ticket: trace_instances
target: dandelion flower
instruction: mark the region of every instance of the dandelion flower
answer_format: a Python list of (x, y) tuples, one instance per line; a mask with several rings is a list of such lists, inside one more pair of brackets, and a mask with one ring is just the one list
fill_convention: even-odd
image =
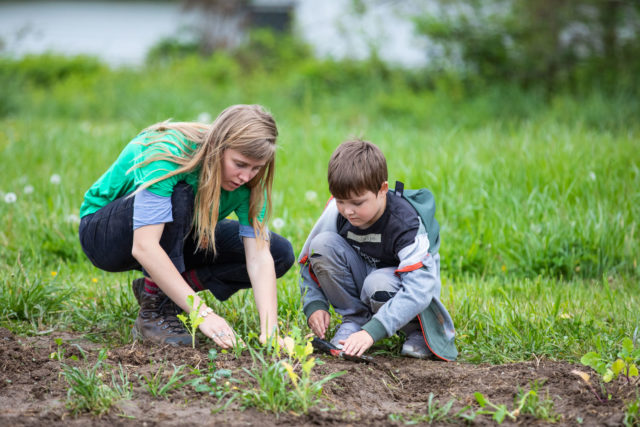
[(35, 188), (31, 185), (26, 185), (23, 190), (24, 194), (29, 194), (33, 193), (34, 189)]
[(68, 214), (66, 218), (66, 222), (69, 223), (73, 224), (77, 224), (80, 222), (80, 218), (75, 214)]
[(56, 277), (58, 273), (55, 271), (51, 271), (51, 275), (52, 277)]
[(4, 195), (4, 201), (7, 203), (14, 203), (17, 201), (17, 197), (15, 193), (11, 192), (9, 192)]
[(210, 123), (212, 120), (212, 115), (207, 112), (201, 112), (197, 117), (197, 121), (203, 123)]
[(310, 190), (305, 193), (305, 199), (310, 202), (314, 201), (317, 197), (317, 193), (314, 191)]
[(98, 281), (98, 279), (97, 278), (93, 278), (90, 280), (94, 283), (97, 283)]
[(589, 179), (592, 181), (596, 181), (596, 174), (592, 171), (590, 172), (589, 173)]
[(61, 182), (61, 176), (58, 174), (53, 174), (50, 178), (50, 183), (56, 185), (60, 184)]
[(285, 226), (285, 221), (281, 218), (274, 218), (272, 224), (275, 229), (280, 229)]
[(501, 267), (502, 272), (506, 272), (507, 270), (506, 264), (505, 266), (504, 263)]

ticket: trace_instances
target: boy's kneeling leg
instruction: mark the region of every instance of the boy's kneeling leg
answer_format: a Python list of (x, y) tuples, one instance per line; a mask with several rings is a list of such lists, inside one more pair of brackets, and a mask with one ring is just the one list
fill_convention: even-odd
[(318, 234), (312, 241), (310, 247), (310, 261), (313, 272), (317, 278), (321, 288), (330, 303), (339, 314), (345, 318), (351, 318), (359, 324), (363, 324), (370, 319), (369, 309), (360, 299), (360, 294), (363, 282), (367, 274), (367, 265), (338, 233), (324, 232)]

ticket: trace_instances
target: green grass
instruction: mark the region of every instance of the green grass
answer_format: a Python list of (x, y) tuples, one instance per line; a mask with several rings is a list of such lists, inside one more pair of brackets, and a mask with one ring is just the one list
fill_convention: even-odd
[[(598, 93), (575, 96), (560, 92), (545, 98), (535, 93), (492, 90), (470, 97), (436, 89), (413, 89), (396, 74), (382, 76), (350, 64), (349, 75), (340, 74), (341, 66), (309, 61), (267, 72), (257, 71), (249, 77), (221, 65), (230, 59), (188, 60), (136, 71), (70, 64), (78, 70), (53, 78), (32, 77), (38, 61), (26, 71), (13, 64), (3, 93), (8, 93), (0, 112), (0, 289), (1, 325), (26, 334), (57, 328), (79, 331), (109, 346), (129, 342), (130, 327), (138, 310), (129, 286), (136, 273), (108, 274), (93, 267), (83, 254), (77, 238), (78, 214), (84, 192), (114, 160), (127, 141), (148, 124), (171, 117), (177, 120), (194, 120), (202, 111), (214, 115), (232, 103), (262, 103), (275, 115), (280, 131), (273, 213), (284, 222), (277, 231), (291, 240), (297, 253), (328, 198), (325, 167), (334, 148), (348, 137), (359, 136), (377, 143), (387, 155), (391, 184), (400, 179), (410, 188), (429, 187), (435, 194), (442, 238), (441, 253), (443, 300), (454, 317), (462, 361), (503, 363), (540, 357), (576, 361), (589, 350), (611, 355), (625, 336), (630, 337), (639, 323), (637, 283), (639, 278), (640, 156), (638, 149), (637, 103), (625, 95)], [(245, 338), (259, 329), (252, 294), (247, 291), (213, 307)], [(283, 331), (306, 324), (301, 309), (296, 266), (278, 284), (280, 322)], [(394, 354), (398, 346), (388, 339), (381, 348)]]
[(69, 385), (66, 405), (74, 415), (84, 412), (89, 412), (95, 415), (99, 416), (109, 411), (118, 401), (132, 398), (132, 387), (129, 381), (128, 375), (120, 364), (116, 374), (112, 369), (110, 385), (104, 381), (106, 376), (104, 367), (110, 368), (103, 363), (106, 358), (106, 351), (102, 350), (99, 355), (96, 364), (87, 369), (80, 368), (63, 364), (63, 370), (62, 375)]

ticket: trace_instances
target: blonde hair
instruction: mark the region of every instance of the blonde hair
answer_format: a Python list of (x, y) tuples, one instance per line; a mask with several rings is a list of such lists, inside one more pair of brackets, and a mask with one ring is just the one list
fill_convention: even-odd
[[(215, 229), (218, 219), (222, 178), (221, 174), (223, 153), (228, 149), (232, 149), (249, 158), (266, 163), (256, 176), (245, 184), (250, 189), (249, 218), (255, 232), (263, 241), (267, 239), (265, 226), (271, 213), (271, 192), (275, 168), (275, 154), (278, 132), (274, 118), (259, 105), (236, 105), (225, 108), (211, 125), (193, 122), (159, 122), (147, 128), (142, 132), (158, 132), (162, 134), (177, 132), (196, 145), (195, 149), (179, 145), (174, 140), (159, 138), (153, 140), (146, 145), (164, 141), (180, 149), (180, 156), (173, 155), (167, 148), (163, 148), (156, 154), (135, 165), (132, 169), (157, 160), (167, 160), (180, 165), (178, 169), (145, 184), (136, 191), (144, 189), (157, 182), (178, 174), (187, 173), (200, 167), (192, 227), (195, 227), (198, 247), (206, 248), (215, 254)], [(262, 224), (257, 218), (265, 202), (265, 194), (267, 207)]]
[(388, 177), (386, 160), (382, 152), (377, 146), (370, 142), (357, 139), (353, 139), (344, 142), (335, 150), (330, 159), (328, 167), (328, 181), (330, 194), (338, 199), (348, 199), (354, 196), (360, 196), (368, 190), (376, 194)]

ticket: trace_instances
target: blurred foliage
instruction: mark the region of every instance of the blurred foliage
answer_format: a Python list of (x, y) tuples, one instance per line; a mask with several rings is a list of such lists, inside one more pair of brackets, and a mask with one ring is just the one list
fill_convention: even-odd
[(509, 82), (524, 88), (543, 87), (549, 92), (560, 90), (586, 91), (594, 85), (606, 90), (623, 88), (638, 93), (638, 76), (640, 72), (640, 2), (630, 0), (437, 0), (437, 11), (423, 14), (415, 20), (417, 31), (436, 43), (441, 54), (434, 56), (434, 68), (460, 73), (466, 82), (482, 87), (496, 83)]

